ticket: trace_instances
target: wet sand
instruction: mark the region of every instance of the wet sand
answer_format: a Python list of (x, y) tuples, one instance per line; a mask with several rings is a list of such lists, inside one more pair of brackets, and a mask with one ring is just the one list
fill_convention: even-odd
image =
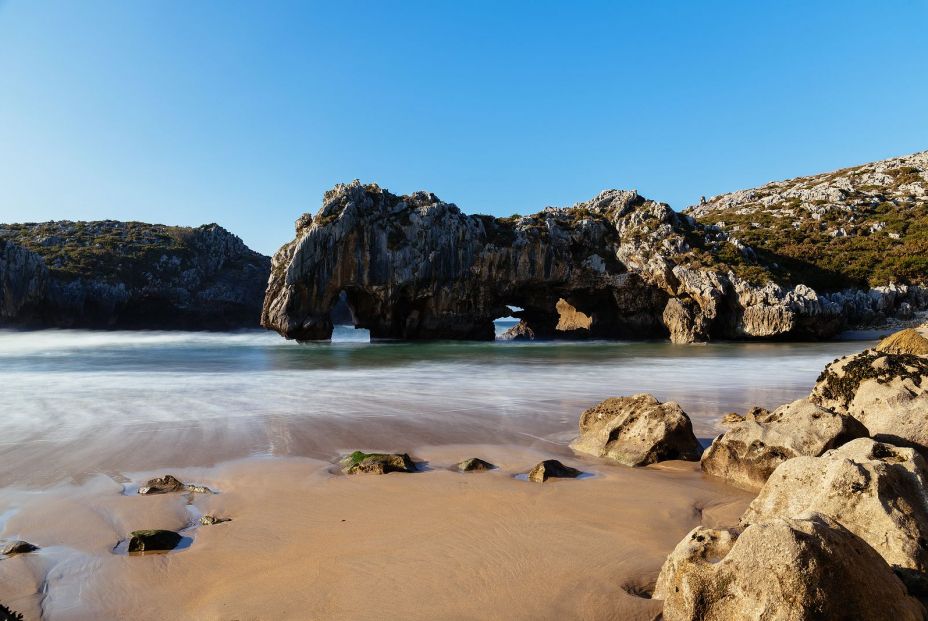
[[(703, 477), (696, 464), (675, 461), (637, 470), (582, 456), (558, 458), (596, 476), (538, 484), (513, 478), (552, 453), (532, 448), (500, 445), (446, 445), (410, 451), (427, 469), (414, 474), (340, 476), (331, 462), (299, 457), (245, 458), (211, 467), (91, 476), (78, 483), (42, 488), (0, 490), (0, 537), (25, 539), (43, 548), (37, 553), (0, 560), (0, 601), (31, 619), (326, 619), (400, 618), (409, 620), (468, 619), (654, 619), (661, 604), (636, 594), (649, 590), (665, 557), (686, 532), (697, 524), (718, 525), (736, 522), (752, 496)], [(191, 529), (192, 545), (169, 554), (121, 555), (112, 550), (131, 530), (152, 528), (183, 529), (201, 512), (232, 518), (231, 522)], [(214, 488), (218, 494), (138, 496), (132, 485), (166, 472)], [(475, 455), (501, 466), (488, 473), (456, 473), (446, 467)], [(400, 446), (354, 447), (403, 450)]]

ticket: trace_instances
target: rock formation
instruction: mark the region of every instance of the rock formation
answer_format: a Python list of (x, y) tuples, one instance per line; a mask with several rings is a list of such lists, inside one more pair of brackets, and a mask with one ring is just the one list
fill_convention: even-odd
[[(504, 218), (466, 214), (427, 191), (399, 197), (377, 186), (352, 182), (329, 190), (317, 215), (304, 214), (296, 222), (296, 238), (276, 253), (262, 313), (262, 325), (298, 340), (326, 340), (332, 334), (331, 310), (344, 294), (355, 326), (369, 329), (374, 339), (493, 339), (493, 319), (510, 315), (509, 306), (518, 307), (519, 338), (590, 337), (599, 338), (669, 338), (676, 342), (704, 341), (713, 338), (825, 338), (848, 326), (911, 319), (916, 310), (928, 308), (928, 294), (916, 272), (902, 280), (889, 271), (866, 273), (862, 280), (836, 278), (828, 265), (806, 265), (800, 270), (784, 256), (743, 243), (742, 229), (729, 227), (714, 216), (741, 208), (739, 200), (718, 198), (684, 216), (633, 191), (608, 190), (591, 200), (568, 208), (547, 208), (533, 215)], [(904, 194), (921, 185), (899, 182), (909, 174), (896, 167), (879, 178), (892, 192), (893, 209), (919, 211), (923, 206), (921, 195)], [(812, 221), (819, 210), (817, 189), (807, 196)], [(821, 241), (831, 253), (840, 251), (841, 242), (828, 235)], [(804, 190), (798, 190), (798, 210), (806, 210)], [(776, 220), (778, 227), (792, 230), (792, 220)], [(920, 154), (909, 163), (917, 168), (926, 154)], [(763, 208), (762, 198), (747, 213)], [(911, 260), (896, 269), (905, 274)]]
[(670, 555), (661, 570), (653, 597), (664, 601), (663, 618), (667, 621), (797, 621), (811, 619), (854, 619), (858, 621), (924, 620), (924, 607), (906, 592), (906, 588), (883, 559), (865, 542), (832, 519), (816, 514), (810, 514), (798, 519), (778, 518), (749, 526), (741, 532), (698, 527), (686, 536)]
[(801, 399), (770, 412), (760, 409), (752, 410), (743, 422), (733, 422), (727, 431), (716, 438), (702, 456), (701, 464), (704, 471), (745, 489), (760, 489), (778, 466), (789, 459), (801, 456), (818, 456), (853, 439), (867, 436), (867, 430), (851, 416), (830, 411), (816, 405), (807, 399)]
[(257, 326), (270, 267), (270, 259), (248, 249), (240, 239), (215, 224), (189, 228), (116, 221), (80, 222), (56, 222), (0, 225), (0, 326), (131, 329), (225, 329)]
[(928, 469), (922, 457), (913, 449), (896, 447), (862, 438), (850, 442), (819, 457), (798, 457), (787, 461), (776, 469), (741, 519), (743, 526), (779, 517), (794, 518), (808, 512), (820, 513), (836, 520), (875, 549), (900, 576), (912, 592), (924, 593), (928, 584), (928, 478)]
[(610, 398), (582, 413), (579, 422), (580, 436), (569, 445), (575, 450), (617, 461), (628, 466), (643, 466), (661, 461), (676, 459), (695, 461), (699, 459), (702, 449), (693, 432), (691, 420), (676, 402), (661, 403), (650, 394), (639, 394), (631, 397)]
[(887, 353), (873, 348), (860, 353), (842, 358), (828, 365), (821, 374), (811, 394), (811, 400), (823, 407), (858, 419), (874, 439), (901, 446), (912, 446), (928, 456), (928, 357), (904, 353)]

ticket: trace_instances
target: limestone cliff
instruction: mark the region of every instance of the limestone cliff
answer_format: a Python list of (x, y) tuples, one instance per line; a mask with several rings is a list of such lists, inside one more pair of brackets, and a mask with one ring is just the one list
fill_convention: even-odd
[(190, 228), (115, 221), (83, 222), (56, 222), (0, 225), (0, 325), (24, 327), (65, 327), (147, 329), (223, 329), (258, 326), (261, 302), (270, 267), (268, 258), (248, 249), (240, 239), (216, 224)]
[[(559, 298), (590, 319), (588, 334), (595, 338), (632, 338), (669, 337), (678, 343), (720, 338), (801, 338), (830, 336), (858, 317), (846, 294), (820, 295), (804, 284), (777, 283), (775, 269), (719, 227), (709, 226), (631, 191), (608, 190), (591, 200), (566, 208), (547, 208), (534, 215), (505, 218), (466, 214), (427, 191), (399, 197), (377, 186), (352, 182), (327, 191), (318, 214), (301, 216), (296, 225), (296, 238), (275, 254), (262, 313), (262, 325), (298, 340), (328, 339), (332, 331), (331, 310), (344, 291), (356, 325), (370, 330), (373, 338), (426, 339), (493, 339), (493, 319), (515, 314), (536, 337), (557, 337)], [(876, 296), (864, 293), (859, 307), (870, 312), (878, 297), (886, 314), (892, 314), (906, 295)], [(523, 309), (512, 314), (509, 305)]]

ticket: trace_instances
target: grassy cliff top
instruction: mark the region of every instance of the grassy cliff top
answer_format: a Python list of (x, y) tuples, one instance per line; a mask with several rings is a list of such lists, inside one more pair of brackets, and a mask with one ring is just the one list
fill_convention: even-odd
[(244, 254), (258, 259), (262, 256), (247, 249), (239, 239), (215, 224), (192, 228), (143, 223), (106, 220), (102, 221), (57, 221), (36, 223), (0, 224), (0, 239), (6, 239), (40, 255), (53, 275), (66, 280), (88, 277), (114, 282), (135, 283), (153, 273), (174, 273), (192, 266), (192, 260), (204, 250), (202, 240), (216, 234), (231, 241), (232, 247), (240, 246)]
[(781, 280), (805, 283), (819, 290), (832, 290), (852, 286), (871, 286), (891, 283), (928, 284), (928, 155), (927, 151), (822, 174), (769, 183), (760, 187), (721, 195), (689, 208), (685, 213), (705, 224), (717, 226), (742, 243), (752, 247), (764, 263), (772, 266)]

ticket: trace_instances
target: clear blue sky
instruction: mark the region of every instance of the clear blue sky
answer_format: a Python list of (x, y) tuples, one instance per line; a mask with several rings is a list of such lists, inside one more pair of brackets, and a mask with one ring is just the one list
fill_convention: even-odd
[(585, 200), (606, 187), (632, 188), (681, 210), (699, 197), (928, 148), (928, 4), (927, 0), (764, 2), (382, 2), (273, 2), (0, 0), (0, 221), (114, 218), (192, 225), (216, 220), (267, 254), (292, 237), (292, 222), (304, 211), (317, 211), (324, 189), (355, 178), (374, 181), (398, 194), (426, 188), (467, 211), (505, 215)]

